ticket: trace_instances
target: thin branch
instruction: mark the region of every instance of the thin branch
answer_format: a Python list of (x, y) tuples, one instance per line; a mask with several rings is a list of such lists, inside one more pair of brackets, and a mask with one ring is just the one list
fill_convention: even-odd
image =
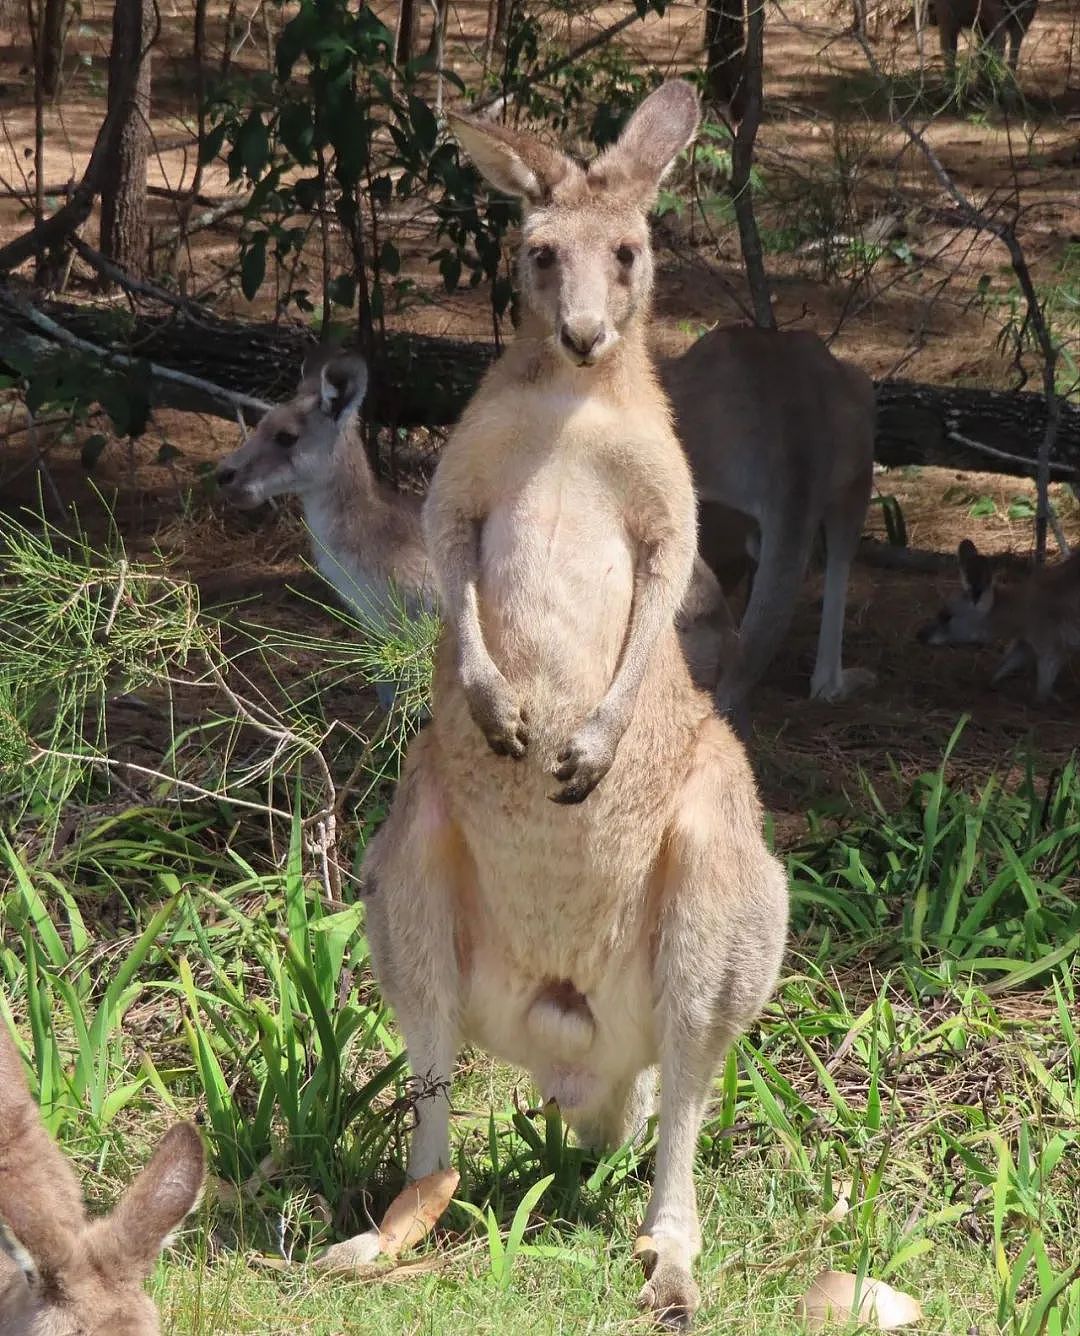
[(491, 94), (474, 102), (469, 110), (474, 114), (487, 112), (491, 119), (499, 114), (514, 98), (531, 87), (548, 79), (553, 75), (609, 41), (635, 23), (642, 21), (642, 16), (635, 10), (629, 14), (595, 34), (590, 38), (562, 56), (515, 81), (508, 90)]
[(751, 177), (755, 141), (761, 118), (763, 101), (762, 71), (764, 36), (764, 0), (750, 0), (747, 9), (747, 32), (739, 94), (742, 115), (733, 143), (731, 157), (732, 163), (731, 192), (740, 240), (740, 244), (754, 311), (755, 323), (762, 328), (777, 329), (764, 262), (764, 255), (753, 206)]
[[(234, 392), (192, 375), (150, 362), (149, 374), (157, 382), (188, 390), (205, 402), (212, 403), (215, 411), (227, 410), (227, 416), (231, 417), (238, 410), (260, 419), (272, 406), (263, 400)], [(73, 334), (28, 303), (16, 301), (9, 292), (8, 297), (26, 321), (55, 342), (118, 367), (131, 367), (141, 360), (103, 348)]]

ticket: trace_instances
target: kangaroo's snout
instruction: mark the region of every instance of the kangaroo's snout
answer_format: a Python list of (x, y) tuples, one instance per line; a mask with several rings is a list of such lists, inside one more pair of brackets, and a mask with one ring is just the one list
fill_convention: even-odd
[(591, 320), (563, 321), (560, 333), (560, 343), (573, 359), (581, 364), (589, 364), (596, 360), (596, 356), (604, 342), (606, 330), (603, 320)]
[(215, 479), (217, 485), (222, 488), (227, 488), (235, 482), (236, 478), (236, 469), (232, 467), (223, 465), (216, 470)]

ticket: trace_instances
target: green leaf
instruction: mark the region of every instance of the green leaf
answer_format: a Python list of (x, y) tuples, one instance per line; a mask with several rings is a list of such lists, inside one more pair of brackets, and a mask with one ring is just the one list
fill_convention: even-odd
[(410, 95), (408, 101), (410, 120), (417, 144), (426, 157), (434, 150), (438, 135), (438, 126), (436, 118), (430, 107), (421, 98)]
[(252, 238), (245, 249), (241, 263), (241, 288), (246, 300), (253, 300), (264, 280), (266, 268), (266, 248), (268, 233), (262, 231)]
[(211, 129), (204, 137), (199, 153), (199, 161), (201, 165), (205, 166), (212, 162), (221, 151), (228, 127), (227, 122), (223, 121)]
[(328, 286), (327, 294), (331, 302), (337, 305), (349, 308), (354, 306), (356, 298), (356, 282), (353, 276), (349, 274), (341, 274), (334, 278)]
[(253, 111), (240, 129), (235, 142), (235, 151), (237, 160), (249, 177), (254, 181), (258, 180), (262, 175), (269, 162), (269, 141), (267, 129), (258, 111)]
[(101, 433), (95, 433), (84, 439), (80, 451), (80, 460), (84, 468), (88, 471), (93, 471), (108, 443), (109, 438)]

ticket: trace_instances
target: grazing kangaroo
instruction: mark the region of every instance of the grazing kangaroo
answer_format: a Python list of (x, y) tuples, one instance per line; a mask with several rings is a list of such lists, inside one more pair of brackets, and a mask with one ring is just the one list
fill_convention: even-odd
[[(220, 461), (215, 477), (225, 499), (244, 510), (275, 496), (299, 495), (319, 568), (344, 602), (366, 622), (396, 600), (412, 610), (436, 611), (436, 594), (421, 524), (419, 499), (377, 482), (371, 469), (358, 431), (358, 414), (369, 380), (364, 359), (353, 353), (328, 354), (317, 350), (306, 358), (297, 394), (265, 415), (243, 444)], [(712, 569), (696, 558), (693, 579), (679, 614), (680, 637), (695, 683), (711, 691), (716, 685), (722, 664), (734, 658), (737, 638), (727, 602)], [(391, 706), (394, 693), (391, 683), (375, 684), (383, 708)]]
[(109, 1216), (90, 1222), (84, 1208), (80, 1186), (70, 1166), (47, 1133), (25, 1082), (21, 1060), (4, 1021), (0, 1018), (0, 1217), (33, 1263), (32, 1276), (0, 1246), (0, 1336), (158, 1336), (158, 1311), (142, 1287), (168, 1237), (192, 1209), (201, 1193), (205, 1154), (196, 1128), (187, 1122), (174, 1126), (163, 1136), (150, 1160)]
[(1021, 585), (1011, 588), (997, 585), (989, 560), (978, 552), (974, 543), (966, 539), (959, 544), (958, 555), (963, 592), (940, 611), (937, 620), (921, 628), (917, 636), (924, 644), (951, 646), (1008, 642), (1007, 653), (991, 679), (994, 685), (1034, 663), (1036, 678), (1035, 703), (1048, 702), (1065, 661), (1080, 649), (1080, 551), (1064, 560), (1034, 572)]
[(1009, 48), (1007, 60), (1014, 77), (1017, 71), (1020, 47), (1037, 10), (1037, 0), (933, 0), (931, 8), (931, 22), (937, 22), (942, 53), (949, 80), (955, 81), (958, 34), (963, 29), (970, 29), (974, 37), (991, 47), (999, 61), (1005, 56), (1006, 40)]
[(675, 409), (678, 432), (689, 457), (703, 510), (701, 544), (704, 552), (730, 534), (742, 541), (751, 520), (756, 531), (757, 567), (739, 634), (739, 653), (729, 659), (716, 693), (720, 710), (741, 721), (748, 696), (786, 636), (817, 532), (824, 529), (826, 556), (824, 602), (810, 695), (834, 702), (875, 679), (867, 670), (841, 668), (846, 593), (851, 562), (859, 544), (872, 485), (876, 394), (871, 380), (859, 369), (834, 357), (819, 337), (811, 332), (731, 328), (711, 331), (662, 369), (663, 382)]
[(523, 317), (518, 337), (488, 373), (442, 453), (423, 513), (428, 549), (440, 582), (445, 628), (437, 656), (432, 724), (411, 741), (389, 817), (367, 848), (363, 870), (368, 934), (375, 972), (407, 1042), (417, 1101), (407, 1172), (415, 1179), (449, 1163), (449, 1090), (456, 1050), (467, 1041), (526, 1069), (587, 1143), (616, 1145), (639, 1132), (653, 1107), (655, 1064), (660, 1066), (661, 1095), (655, 1183), (644, 1221), (646, 1281), (639, 1300), (669, 1325), (686, 1326), (700, 1299), (690, 1270), (701, 1241), (692, 1173), (698, 1134), (718, 1063), (773, 990), (786, 941), (786, 876), (763, 842), (760, 806), (745, 752), (689, 676), (673, 624), (695, 564), (695, 507), (691, 476), (644, 345), (654, 271), (646, 216), (665, 172), (696, 131), (699, 106), (690, 84), (672, 80), (643, 101), (617, 142), (586, 169), (531, 135), (461, 117), (452, 122), (457, 138), (488, 180), (526, 205), (520, 271)]
[[(423, 540), (419, 498), (400, 493), (376, 480), (360, 437), (358, 414), (369, 382), (366, 362), (356, 354), (332, 354), (316, 349), (304, 362), (299, 388), (291, 400), (268, 411), (242, 445), (220, 461), (215, 477), (224, 497), (241, 509), (253, 508), (274, 496), (299, 495), (317, 566), (343, 602), (367, 625), (403, 609), (407, 612), (435, 611), (436, 592)], [(393, 682), (375, 683), (380, 705), (389, 710), (397, 693)]]

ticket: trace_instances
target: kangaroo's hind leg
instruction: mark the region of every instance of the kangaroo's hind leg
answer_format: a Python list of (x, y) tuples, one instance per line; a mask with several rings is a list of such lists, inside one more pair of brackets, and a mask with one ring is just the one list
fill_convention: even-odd
[(842, 654), (847, 591), (852, 560), (858, 548), (872, 485), (872, 473), (868, 470), (831, 500), (824, 516), (826, 547), (825, 585), (816, 661), (811, 682), (811, 696), (833, 702), (843, 700), (861, 687), (872, 685), (876, 679), (872, 671), (861, 669), (843, 669)]
[(659, 894), (657, 945), (653, 971), (661, 1065), (660, 1123), (654, 1187), (642, 1229), (652, 1242), (644, 1254), (647, 1278), (638, 1301), (668, 1326), (687, 1327), (700, 1299), (690, 1268), (701, 1242), (693, 1177), (697, 1141), (714, 1075), (729, 1046), (757, 1014), (775, 985), (786, 937), (787, 893), (785, 873), (767, 851), (761, 833), (761, 817), (746, 757), (721, 721), (709, 718), (702, 725), (668, 839)]
[(390, 815), (370, 845), (363, 864), (367, 929), (373, 968), (382, 995), (392, 1007), (408, 1051), (415, 1121), (408, 1155), (408, 1177), (416, 1179), (449, 1164), (449, 1094), (453, 1063), (459, 1043), (462, 996), (462, 961), (468, 950), (460, 907), (470, 863), (461, 835), (450, 817), (436, 769), (429, 763), (431, 736), (423, 732), (412, 741)]

